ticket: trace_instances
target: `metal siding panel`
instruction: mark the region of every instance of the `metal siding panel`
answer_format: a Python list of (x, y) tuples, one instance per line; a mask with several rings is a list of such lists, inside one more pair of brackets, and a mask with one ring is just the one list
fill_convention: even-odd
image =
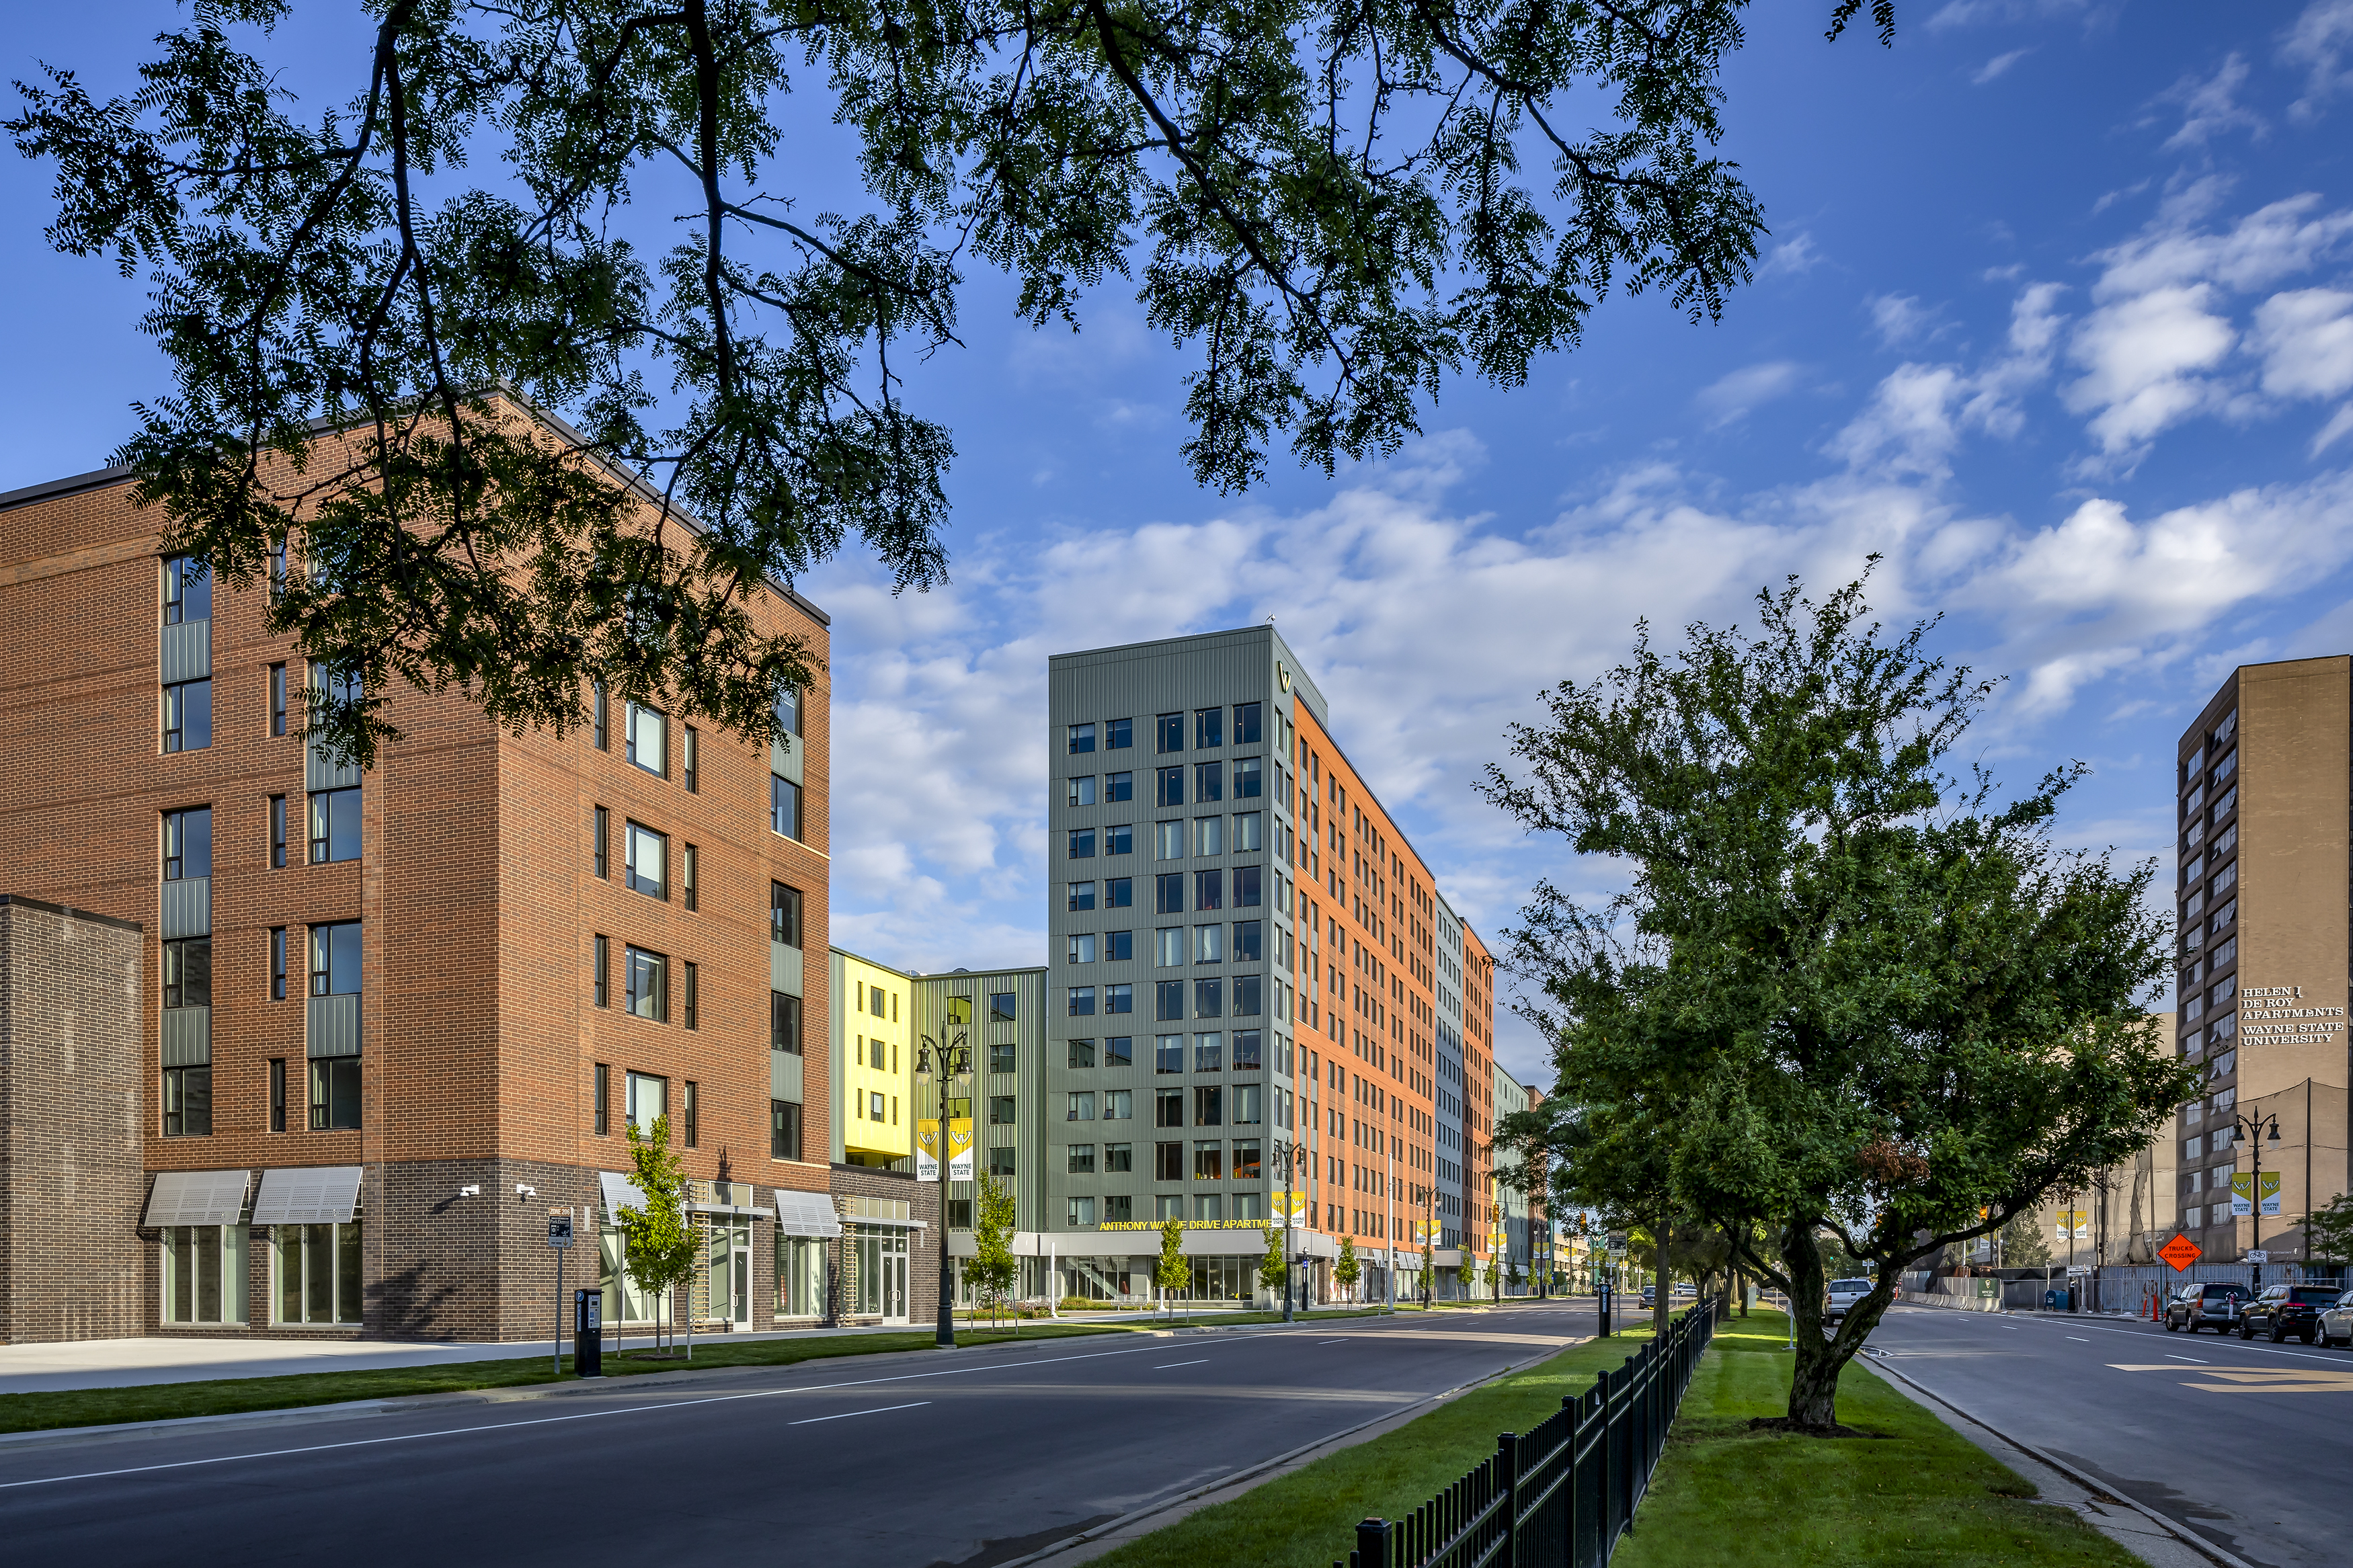
[[(771, 990), (797, 997), (804, 996), (803, 983), (804, 955), (803, 950), (771, 941)], [(804, 1049), (807, 1029), (810, 1021), (804, 1017)]]
[(210, 620), (206, 619), (161, 627), (160, 658), (163, 685), (209, 678), (212, 673)]
[(308, 997), (306, 1026), (306, 1055), (312, 1059), (359, 1056), (362, 1052), (360, 999), (356, 994)]
[(168, 1172), (156, 1173), (141, 1227), (150, 1229), (178, 1226), (236, 1225), (242, 1215), (245, 1192), (252, 1181), (249, 1169), (216, 1172)]
[(797, 740), (788, 746), (782, 741), (772, 741), (770, 753), (771, 772), (797, 784), (805, 784), (804, 767), (805, 740)]
[(209, 878), (171, 879), (161, 884), (161, 935), (165, 940), (210, 935)]
[(209, 1007), (194, 1006), (164, 1009), (161, 1014), (162, 1065), (165, 1068), (210, 1065)]
[[(771, 1099), (795, 1103), (804, 1103), (805, 1077), (803, 1058), (791, 1052), (772, 1050)], [(804, 1138), (807, 1131), (804, 1124)]]

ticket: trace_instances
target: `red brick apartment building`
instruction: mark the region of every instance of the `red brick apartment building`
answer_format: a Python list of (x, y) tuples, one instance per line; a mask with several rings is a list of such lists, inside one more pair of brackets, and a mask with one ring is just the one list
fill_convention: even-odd
[[(0, 805), (0, 1340), (175, 1332), (508, 1339), (546, 1337), (558, 1311), (547, 1218), (568, 1211), (582, 1242), (568, 1256), (566, 1286), (604, 1282), (607, 1321), (644, 1320), (649, 1303), (617, 1269), (613, 1207), (632, 1199), (625, 1128), (667, 1110), (681, 1141), (708, 1268), (677, 1304), (712, 1329), (818, 1318), (839, 1298), (843, 1228), (918, 1226), (912, 1180), (828, 1165), (828, 690), (799, 693), (795, 740), (763, 751), (650, 709), (598, 699), (594, 727), (567, 737), (505, 734), (459, 695), (395, 689), (387, 716), (403, 733), (365, 775), (305, 748), (300, 657), (263, 629), (261, 589), (229, 591), (157, 550), (158, 518), (133, 506), (128, 475), (109, 469), (0, 496), (0, 736), (13, 758)], [(797, 633), (825, 659), (828, 617), (795, 593), (770, 584), (754, 612), (763, 630)]]

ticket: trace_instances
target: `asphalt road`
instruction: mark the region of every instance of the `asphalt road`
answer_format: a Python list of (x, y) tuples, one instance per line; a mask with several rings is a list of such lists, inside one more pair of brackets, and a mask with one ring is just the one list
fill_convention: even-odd
[(1084, 1337), (942, 1357), (905, 1353), (702, 1374), (691, 1381), (573, 1384), (544, 1398), (442, 1401), (375, 1413), (0, 1444), (0, 1537), (10, 1561), (167, 1563), (667, 1563), (746, 1561), (858, 1564), (858, 1568), (985, 1568), (1567, 1343), (1591, 1331), (1590, 1303), (1474, 1313), (1455, 1311), (1172, 1338)]
[(1898, 1370), (2004, 1433), (2066, 1459), (2118, 1492), (2190, 1528), (2251, 1563), (2272, 1565), (2353, 1563), (2353, 1352), (2176, 1332), (2141, 1322), (1899, 1308), (1891, 1310), (1869, 1342)]

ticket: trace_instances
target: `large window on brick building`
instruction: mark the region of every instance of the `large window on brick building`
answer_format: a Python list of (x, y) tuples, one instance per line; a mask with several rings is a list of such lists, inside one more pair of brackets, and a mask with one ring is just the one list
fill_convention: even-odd
[(309, 1079), (309, 1126), (313, 1130), (356, 1130), (361, 1126), (361, 1071), (359, 1049), (359, 1000), (362, 988), (362, 923), (355, 921), (311, 927), (310, 1017), (308, 1021)]
[(310, 859), (314, 865), (359, 859), (361, 789), (355, 787), (314, 792), (310, 795)]
[(797, 1102), (771, 1100), (771, 1157), (775, 1159), (798, 1161), (803, 1159), (803, 1107)]
[(802, 999), (785, 993), (772, 991), (772, 1050), (799, 1056), (803, 1054), (803, 1029)]
[(248, 1227), (241, 1225), (167, 1226), (161, 1229), (162, 1271), (161, 1321), (169, 1323), (244, 1323), (248, 1316), (247, 1258)]
[(797, 948), (803, 946), (802, 929), (803, 897), (799, 890), (780, 882), (771, 882), (771, 941)]
[(274, 1226), (275, 1282), (275, 1321), (291, 1324), (358, 1324), (361, 1321), (363, 1258), (360, 1224), (356, 1223)]

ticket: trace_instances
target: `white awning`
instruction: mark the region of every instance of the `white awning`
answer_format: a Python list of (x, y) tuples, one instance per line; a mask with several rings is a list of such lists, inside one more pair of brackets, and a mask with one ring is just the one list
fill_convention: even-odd
[(620, 1211), (624, 1208), (636, 1208), (642, 1212), (649, 1208), (648, 1199), (630, 1176), (615, 1172), (599, 1172), (599, 1178), (607, 1223), (617, 1224)]
[(349, 1223), (354, 1216), (364, 1169), (359, 1165), (268, 1169), (264, 1171), (250, 1221), (255, 1225)]
[(185, 1226), (235, 1225), (242, 1215), (245, 1194), (252, 1179), (249, 1169), (215, 1172), (164, 1172), (155, 1176), (142, 1227), (146, 1228)]
[(827, 1194), (777, 1188), (775, 1194), (777, 1220), (783, 1236), (802, 1237), (837, 1237), (842, 1234), (841, 1224)]

